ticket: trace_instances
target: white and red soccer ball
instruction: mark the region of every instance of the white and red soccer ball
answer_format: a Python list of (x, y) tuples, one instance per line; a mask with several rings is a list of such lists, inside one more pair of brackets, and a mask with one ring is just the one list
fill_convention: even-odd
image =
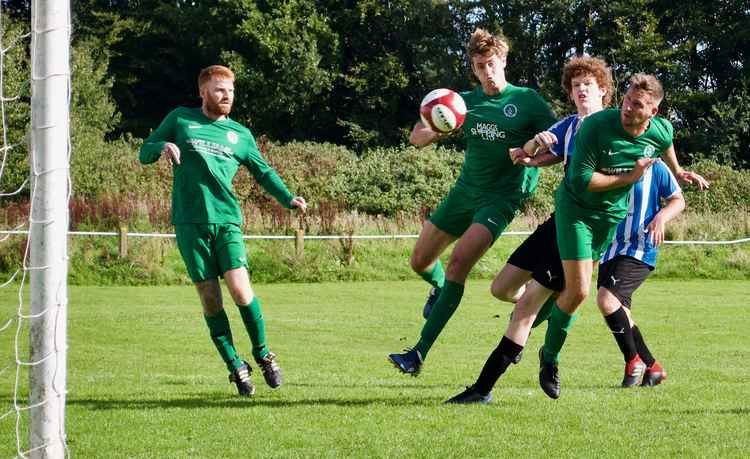
[(460, 127), (463, 123), (465, 119), (467, 111), (465, 103), (461, 96), (457, 93), (449, 89), (441, 88), (429, 92), (424, 98), (421, 103), (420, 110), (420, 116), (423, 124), (436, 132), (445, 133), (452, 131)]

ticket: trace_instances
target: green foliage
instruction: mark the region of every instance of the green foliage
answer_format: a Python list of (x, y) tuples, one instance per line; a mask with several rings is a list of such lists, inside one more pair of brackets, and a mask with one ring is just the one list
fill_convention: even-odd
[(327, 117), (325, 106), (321, 107), (320, 96), (325, 97), (331, 90), (335, 73), (330, 67), (330, 61), (338, 50), (338, 37), (330, 28), (328, 21), (318, 10), (314, 2), (307, 0), (257, 2), (244, 0), (233, 0), (225, 4), (226, 11), (237, 23), (235, 29), (230, 32), (231, 48), (224, 49), (216, 56), (234, 69), (237, 78), (236, 85), (239, 94), (248, 95), (236, 99), (236, 110), (240, 121), (250, 121), (258, 132), (269, 133), (276, 138), (287, 139), (297, 137), (307, 128), (321, 124), (321, 117)]
[(346, 172), (348, 178), (347, 207), (369, 214), (380, 214), (392, 216), (399, 212), (417, 213), (426, 208), (434, 208), (454, 184), (463, 161), (463, 156), (453, 151), (437, 147), (419, 149), (412, 147), (400, 148), (381, 148), (369, 151), (355, 164), (353, 169)]
[(554, 195), (563, 178), (563, 166), (560, 162), (559, 164), (548, 167), (541, 168), (539, 178), (538, 186), (531, 198), (527, 200), (524, 206), (524, 213), (535, 218), (540, 222), (545, 221), (553, 211), (555, 203)]
[(3, 102), (4, 116), (3, 124), (0, 128), (2, 132), (2, 139), (9, 149), (0, 151), (0, 193), (12, 193), (21, 188), (30, 176), (29, 167), (30, 98), (31, 92), (30, 81), (29, 38), (22, 39), (23, 34), (28, 33), (29, 27), (27, 22), (9, 17), (2, 11), (2, 47), (8, 47), (7, 53), (4, 50), (3, 61), (2, 97), (9, 99)]
[(68, 247), (70, 261), (68, 280), (69, 285), (184, 285), (191, 284), (186, 272), (183, 261), (171, 240), (151, 239), (134, 240), (130, 242), (129, 254), (128, 258), (119, 258), (118, 253), (117, 240), (113, 238), (80, 238)]
[(119, 123), (120, 115), (110, 93), (114, 80), (107, 72), (109, 58), (105, 50), (100, 49), (93, 41), (80, 41), (73, 47), (71, 59), (72, 83), (70, 127), (73, 152), (71, 156), (71, 171), (74, 193), (73, 197), (97, 197), (105, 195), (115, 195), (122, 196), (136, 193), (135, 189), (140, 188), (144, 191), (133, 163), (134, 158), (133, 153), (138, 142), (131, 139), (116, 139), (108, 142), (107, 137)]
[[(313, 211), (333, 205), (337, 211), (356, 211), (368, 214), (392, 217), (399, 213), (418, 214), (429, 208), (434, 208), (454, 183), (463, 162), (463, 154), (437, 145), (419, 149), (412, 147), (374, 149), (361, 156), (357, 156), (344, 147), (327, 144), (317, 144), (309, 142), (292, 142), (268, 148), (267, 159), (295, 194), (303, 195), (309, 201)], [(271, 198), (243, 171), (235, 181), (239, 196), (243, 202), (267, 208), (272, 205)]]
[[(713, 104), (707, 114), (699, 119), (697, 129), (698, 141), (702, 147), (702, 151), (707, 152), (706, 156), (724, 164), (733, 164), (747, 169), (750, 164), (750, 156), (745, 154), (750, 148), (750, 93), (746, 84), (732, 91), (728, 99), (719, 101)], [(718, 137), (716, 133), (722, 133)]]
[(710, 189), (706, 192), (699, 192), (695, 186), (683, 185), (688, 210), (701, 214), (736, 212), (748, 211), (750, 207), (750, 171), (745, 170), (741, 171), (732, 169), (730, 165), (722, 164), (712, 161), (700, 161), (690, 166), (692, 170), (699, 173), (711, 182)]
[[(346, 173), (355, 168), (357, 157), (345, 147), (325, 143), (321, 144), (309, 142), (294, 142), (278, 145), (265, 144), (261, 138), (261, 146), (267, 150), (266, 157), (269, 163), (279, 174), (290, 189), (296, 194), (306, 197), (313, 206), (318, 202), (333, 202), (343, 206), (346, 199), (347, 187)], [(246, 196), (250, 202), (265, 202), (269, 199), (268, 195), (255, 184), (254, 180), (243, 173), (243, 177), (235, 181), (238, 186), (240, 196)]]
[(78, 41), (95, 40), (109, 55), (108, 76), (113, 78), (112, 93), (122, 117), (115, 132), (143, 137), (176, 105), (197, 105), (195, 77), (201, 68), (214, 63), (229, 64), (237, 74), (237, 97), (233, 117), (252, 126), (255, 132), (284, 142), (314, 140), (346, 145), (359, 153), (369, 149), (400, 145), (417, 118), (418, 103), (426, 92), (437, 87), (469, 88), (472, 83), (463, 46), (476, 26), (504, 33), (512, 45), (506, 72), (510, 82), (538, 88), (561, 113), (569, 110), (567, 98), (560, 87), (560, 69), (570, 56), (583, 53), (604, 57), (613, 67), (620, 94), (631, 74), (642, 71), (658, 75), (664, 83), (667, 96), (661, 108), (677, 128), (676, 140), (686, 158), (712, 158), (746, 167), (748, 163), (747, 95), (750, 67), (748, 60), (750, 11), (743, 0), (709, 2), (687, 0), (678, 6), (663, 0), (605, 0), (531, 2), (526, 0), (454, 2), (409, 0), (343, 2), (326, 0), (262, 1), (245, 0), (160, 2), (155, 0), (102, 2), (83, 0), (73, 3)]
[(417, 119), (419, 102), (429, 90), (439, 87), (465, 88), (466, 61), (461, 51), (464, 38), (456, 33), (450, 8), (446, 2), (400, 0), (385, 2), (368, 0), (346, 4), (339, 2), (320, 2), (331, 19), (332, 28), (340, 37), (340, 58), (335, 64), (340, 75), (327, 101), (333, 108), (340, 133), (336, 143), (346, 143), (358, 150), (380, 146), (399, 145), (404, 139), (404, 131), (408, 131)]

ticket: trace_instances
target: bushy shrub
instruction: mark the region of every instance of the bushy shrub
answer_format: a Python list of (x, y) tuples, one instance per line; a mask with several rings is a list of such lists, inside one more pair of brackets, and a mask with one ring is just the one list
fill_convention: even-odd
[(412, 147), (403, 148), (380, 148), (368, 152), (354, 164), (353, 170), (343, 171), (348, 176), (348, 187), (346, 199), (347, 207), (369, 214), (392, 216), (400, 212), (418, 213), (424, 208), (434, 208), (445, 195), (457, 178), (464, 157), (457, 152), (439, 147), (430, 147), (419, 149)]
[(684, 192), (688, 210), (695, 213), (713, 213), (743, 211), (750, 211), (750, 170), (734, 170), (730, 166), (707, 160), (703, 160), (690, 165), (689, 169), (702, 175), (711, 182), (709, 191), (701, 192), (694, 186), (682, 184)]
[[(286, 232), (298, 226), (326, 233), (344, 231), (339, 216), (354, 212), (363, 215), (382, 216), (389, 219), (423, 215), (437, 205), (458, 177), (463, 160), (462, 152), (441, 146), (388, 148), (375, 149), (358, 156), (343, 146), (305, 142), (271, 145), (260, 141), (269, 163), (274, 167), (293, 193), (304, 196), (311, 205), (303, 224), (296, 223), (297, 216), (276, 203), (242, 168), (234, 182), (248, 226), (255, 230), (268, 229), (274, 232)], [(93, 136), (87, 141), (81, 141), (72, 158), (73, 195), (71, 201), (71, 222), (75, 228), (110, 229), (120, 221), (143, 230), (168, 228), (172, 173), (164, 161), (144, 167), (137, 160), (140, 139), (124, 138), (106, 142)], [(689, 213), (711, 214), (750, 210), (750, 171), (739, 170), (711, 161), (700, 161), (689, 166), (712, 182), (709, 192), (700, 192), (693, 186), (684, 186)], [(554, 193), (562, 177), (562, 165), (542, 169), (538, 189), (524, 207), (524, 214), (534, 220), (544, 220), (554, 208)], [(7, 217), (12, 213), (11, 202), (6, 202), (1, 209), (9, 225), (17, 219)]]
[[(292, 142), (281, 145), (272, 145), (260, 140), (259, 145), (263, 150), (267, 150), (265, 156), (269, 163), (276, 170), (293, 193), (304, 196), (311, 201), (338, 201), (343, 202), (347, 191), (346, 178), (346, 172), (352, 169), (357, 160), (356, 155), (345, 147), (326, 143), (302, 142)], [(251, 186), (255, 193), (263, 193), (257, 184)], [(264, 199), (259, 196), (253, 196), (254, 199)]]
[[(349, 210), (374, 215), (393, 216), (401, 212), (418, 213), (424, 208), (431, 208), (435, 206), (455, 181), (463, 161), (463, 155), (453, 150), (432, 146), (421, 149), (412, 147), (396, 148), (379, 148), (368, 152), (359, 157), (342, 146), (305, 142), (294, 142), (278, 146), (266, 144), (259, 139), (259, 145), (268, 151), (265, 155), (268, 161), (277, 171), (293, 193), (305, 196), (310, 203), (312, 213), (332, 208), (337, 211)], [(259, 206), (267, 211), (275, 212), (271, 197), (249, 178), (247, 172), (241, 172), (235, 181), (235, 186), (241, 199), (246, 206)]]
[(549, 215), (554, 211), (554, 195), (563, 177), (563, 167), (561, 163), (553, 166), (542, 168), (540, 172), (538, 185), (536, 191), (526, 202), (524, 208), (524, 213), (538, 221), (546, 220)]

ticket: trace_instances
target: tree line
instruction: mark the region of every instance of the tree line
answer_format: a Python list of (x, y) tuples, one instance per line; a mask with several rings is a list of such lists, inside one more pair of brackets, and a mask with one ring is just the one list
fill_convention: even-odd
[[(675, 124), (677, 152), (687, 161), (704, 157), (743, 168), (750, 167), (750, 14), (748, 0), (684, 1), (648, 0), (449, 1), (431, 0), (78, 0), (71, 3), (73, 9), (74, 99), (74, 136), (90, 141), (101, 135), (107, 142), (128, 135), (144, 138), (173, 107), (199, 104), (195, 82), (200, 68), (220, 62), (235, 70), (237, 94), (233, 118), (250, 126), (256, 135), (264, 134), (277, 141), (304, 140), (335, 143), (359, 151), (402, 144), (416, 119), (420, 100), (431, 88), (446, 87), (462, 90), (474, 84), (463, 47), (473, 29), (478, 26), (506, 36), (511, 45), (506, 73), (510, 82), (539, 89), (561, 116), (573, 110), (559, 84), (561, 67), (571, 56), (584, 53), (604, 58), (611, 66), (621, 94), (629, 76), (637, 72), (655, 73), (664, 84), (667, 95), (661, 112)], [(29, 1), (2, 0), (3, 10), (17, 28), (28, 27)]]

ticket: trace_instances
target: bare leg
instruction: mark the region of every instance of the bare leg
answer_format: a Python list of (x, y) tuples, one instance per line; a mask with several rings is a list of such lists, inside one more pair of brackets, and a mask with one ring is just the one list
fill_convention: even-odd
[(445, 249), (449, 245), (458, 238), (441, 230), (429, 221), (425, 221), (412, 253), (410, 261), (410, 265), (415, 272), (420, 273), (430, 270), (440, 255)]
[(511, 320), (505, 333), (505, 336), (517, 344), (525, 346), (534, 320), (541, 307), (545, 302), (554, 292), (531, 279), (524, 293), (516, 303)]
[(254, 297), (254, 293), (251, 286), (248, 273), (245, 267), (240, 267), (224, 272), (224, 279), (230, 294), (236, 305), (247, 305), (251, 303)]
[(502, 301), (516, 303), (523, 294), (526, 287), (526, 283), (531, 279), (531, 272), (522, 269), (511, 264), (506, 263), (491, 284), (491, 292), (493, 296)]
[(562, 260), (562, 262), (565, 278), (565, 287), (558, 299), (557, 303), (561, 310), (569, 314), (573, 314), (588, 296), (591, 284), (591, 279), (593, 268), (591, 260)]
[(195, 283), (195, 285), (202, 304), (204, 315), (211, 317), (220, 312), (223, 308), (222, 299), (222, 295), (218, 280), (215, 278)]
[(456, 244), (452, 252), (446, 271), (446, 279), (461, 284), (465, 283), (468, 274), (476, 263), (481, 258), (491, 245), (493, 240), (492, 235), (488, 229), (483, 225), (475, 223), (471, 225)]

